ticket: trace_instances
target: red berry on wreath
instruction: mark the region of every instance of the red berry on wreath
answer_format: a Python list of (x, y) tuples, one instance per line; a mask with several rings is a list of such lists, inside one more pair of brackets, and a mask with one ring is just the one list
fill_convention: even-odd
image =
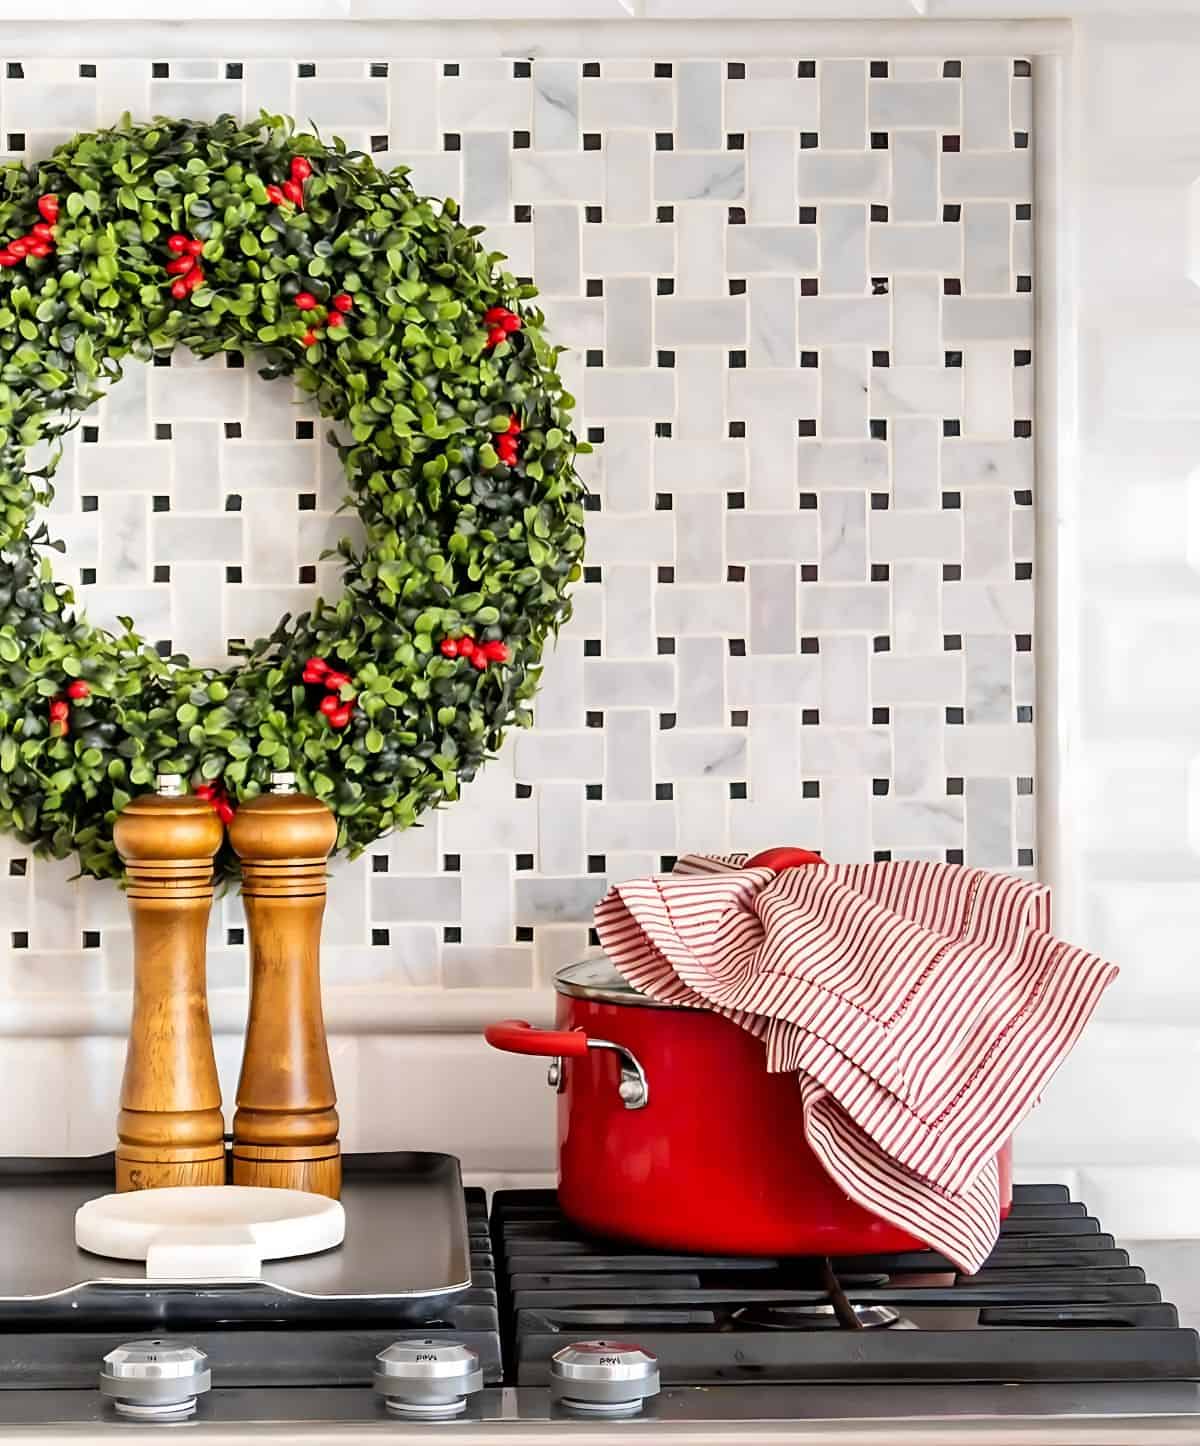
[(349, 724), (352, 714), (352, 710), (350, 706), (343, 706), (329, 716), (329, 721), (332, 726), (337, 729), (343, 729)]
[(483, 318), (484, 322), (490, 326), (498, 325), (505, 316), (509, 314), (507, 308), (498, 305), (488, 309), (484, 314)]
[(488, 661), (503, 663), (508, 661), (510, 656), (508, 647), (503, 641), (493, 640), (485, 643), (482, 650)]
[(456, 658), (459, 654), (460, 650), (458, 641), (449, 637), (444, 637), (440, 643), (440, 650), (443, 655), (448, 658)]
[(69, 717), (70, 707), (67, 701), (60, 699), (54, 699), (49, 706), (49, 715), (52, 721), (64, 721)]
[(473, 639), (469, 637), (464, 637), (458, 641), (458, 651), (460, 656), (470, 658), (475, 652), (475, 644)]
[(35, 257), (42, 258), (51, 254), (53, 248), (47, 242), (41, 241), (35, 241), (29, 248), (29, 254)]
[(194, 268), (196, 264), (194, 257), (183, 255), (167, 263), (164, 269), (168, 275), (180, 275), (185, 274)]
[(337, 695), (331, 693), (322, 698), (318, 706), (319, 711), (328, 717), (340, 710), (342, 706), (341, 702)]
[(487, 346), (490, 348), (494, 347), (503, 342), (507, 339), (507, 334), (501, 327), (496, 327), (489, 331), (488, 335)]
[(510, 419), (508, 430), (508, 435), (519, 435), (522, 429), (521, 425), (517, 417), (514, 414)]
[(223, 798), (216, 805), (216, 811), (222, 823), (228, 825), (233, 821), (235, 810), (228, 800)]
[(18, 265), (20, 258), (6, 248), (0, 249), (0, 267), (8, 268)]
[(477, 649), (471, 657), (471, 663), (478, 670), (483, 671), (487, 669), (488, 665), (488, 660), (482, 649)]
[(314, 309), (318, 304), (315, 296), (311, 293), (303, 291), (296, 294), (293, 300), (296, 308), (302, 311), (308, 311)]
[(199, 798), (205, 801), (210, 801), (214, 796), (216, 792), (216, 787), (213, 783), (207, 782), (203, 782), (194, 786), (193, 793)]
[(334, 311), (329, 314), (327, 321), (327, 326), (332, 329), (339, 328), (345, 324), (345, 316), (340, 312)]
[(332, 304), (339, 312), (346, 313), (350, 312), (353, 307), (353, 299), (348, 293), (339, 293), (333, 297)]
[(37, 203), (38, 212), (47, 223), (54, 224), (57, 218), (59, 210), (59, 201), (57, 195), (49, 193), (41, 196)]
[(285, 198), (282, 188), (275, 184), (269, 184), (265, 187), (268, 200), (273, 204), (277, 205), (282, 204)]
[(520, 318), (510, 312), (500, 321), (499, 326), (506, 332), (514, 332), (521, 329), (522, 324)]
[(198, 239), (189, 239), (186, 244), (187, 253), (193, 256), (198, 256), (203, 252), (205, 241)]
[(306, 347), (317, 344), (320, 339), (317, 333), (310, 329), (305, 332), (301, 338), (302, 344)]
[(284, 183), (282, 188), (285, 198), (301, 209), (303, 209), (303, 189), (295, 180), (289, 180)]
[(314, 655), (308, 659), (305, 666), (309, 669), (322, 676), (330, 671), (330, 666), (324, 658)]
[(90, 686), (85, 680), (79, 679), (75, 679), (68, 686), (66, 690), (69, 698), (76, 700), (85, 699), (90, 696), (91, 690)]
[(335, 691), (351, 682), (350, 676), (340, 671), (328, 670), (323, 678), (324, 684), (330, 691)]
[(26, 254), (28, 249), (27, 243), (22, 239), (14, 239), (8, 243), (8, 249), (11, 254), (19, 258), (23, 258)]
[(186, 281), (181, 278), (172, 283), (171, 290), (172, 296), (177, 300), (185, 299), (189, 293), (189, 289)]
[(191, 292), (201, 285), (205, 279), (205, 273), (197, 264), (189, 271), (183, 279), (183, 283), (187, 292)]
[(302, 182), (310, 177), (312, 173), (311, 163), (304, 156), (293, 156), (290, 163), (290, 172), (292, 180), (296, 182)]
[(53, 240), (55, 233), (55, 228), (47, 222), (38, 222), (31, 229), (30, 235), (39, 240), (49, 242)]

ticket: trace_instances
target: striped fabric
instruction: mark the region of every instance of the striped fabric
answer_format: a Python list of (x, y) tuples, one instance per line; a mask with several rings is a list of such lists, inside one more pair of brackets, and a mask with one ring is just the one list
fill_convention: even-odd
[(742, 867), (743, 857), (686, 857), (671, 874), (616, 884), (596, 908), (596, 925), (604, 950), (631, 985), (654, 999), (721, 1012), (764, 1041), (766, 1069), (798, 1074), (808, 1143), (846, 1195), (951, 1257), (965, 1272), (977, 1271), (995, 1243), (999, 1227), (999, 1190), (995, 1156), (1072, 1047), (1117, 969), (1050, 935), (1047, 889), (1004, 875), (925, 861), (799, 867), (782, 872)]

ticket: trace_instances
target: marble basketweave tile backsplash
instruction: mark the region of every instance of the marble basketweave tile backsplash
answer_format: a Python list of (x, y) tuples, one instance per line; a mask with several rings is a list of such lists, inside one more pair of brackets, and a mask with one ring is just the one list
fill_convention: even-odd
[[(329, 986), (531, 986), (587, 948), (591, 907), (610, 881), (668, 866), (678, 852), (802, 844), (836, 859), (928, 857), (1034, 871), (1031, 64), (1019, 58), (759, 59), (437, 59), (127, 61), (0, 58), (0, 142), (8, 156), (38, 157), (75, 130), (134, 115), (287, 112), (413, 173), (418, 189), (457, 197), (518, 275), (536, 278), (593, 453), (580, 464), (591, 490), (587, 566), (573, 618), (549, 662), (535, 730), (513, 738), (457, 806), (333, 871), (324, 965)], [(340, 468), (316, 418), (246, 365), (200, 364), (181, 353), (162, 366), (134, 367), (70, 439), (51, 523), (69, 547), (60, 564), (94, 619), (132, 613), (145, 636), (208, 661), (338, 585), (336, 566), (316, 559), (354, 524), (339, 514)], [(123, 899), (111, 885), (66, 884), (73, 867), (36, 861), (0, 836), (0, 989), (19, 994), (127, 988), (131, 950)], [(209, 952), (213, 987), (244, 984), (243, 922), (234, 896), (215, 911)]]

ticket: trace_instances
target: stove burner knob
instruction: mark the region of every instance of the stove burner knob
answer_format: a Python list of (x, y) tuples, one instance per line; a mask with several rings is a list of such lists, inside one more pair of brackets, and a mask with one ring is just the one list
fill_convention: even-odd
[(660, 1380), (657, 1356), (637, 1345), (601, 1340), (574, 1343), (562, 1348), (551, 1357), (551, 1394), (554, 1401), (572, 1411), (600, 1414), (632, 1413), (640, 1409), (645, 1400), (659, 1393)]
[(482, 1389), (483, 1382), (478, 1353), (471, 1348), (453, 1341), (431, 1338), (399, 1340), (377, 1355), (373, 1382), (375, 1390), (384, 1396), (387, 1408), (398, 1415), (427, 1419), (457, 1415), (465, 1410), (468, 1396)]
[(113, 1398), (116, 1412), (128, 1417), (159, 1420), (178, 1419), (192, 1415), (196, 1411), (197, 1397), (211, 1389), (211, 1375), (206, 1354), (194, 1346), (163, 1339), (148, 1339), (128, 1343), (111, 1350), (103, 1359), (99, 1380), (100, 1393)]

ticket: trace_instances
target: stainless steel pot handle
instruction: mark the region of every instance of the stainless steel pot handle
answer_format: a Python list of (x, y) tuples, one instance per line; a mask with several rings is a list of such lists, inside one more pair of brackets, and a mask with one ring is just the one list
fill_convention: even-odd
[[(618, 1092), (624, 1106), (627, 1110), (638, 1110), (648, 1105), (649, 1089), (646, 1073), (634, 1054), (625, 1047), (610, 1041), (588, 1037), (587, 1042), (588, 1049), (605, 1049), (614, 1051), (618, 1057), (620, 1073)], [(547, 1073), (547, 1082), (561, 1094), (565, 1085), (565, 1061), (560, 1055), (552, 1060)]]

